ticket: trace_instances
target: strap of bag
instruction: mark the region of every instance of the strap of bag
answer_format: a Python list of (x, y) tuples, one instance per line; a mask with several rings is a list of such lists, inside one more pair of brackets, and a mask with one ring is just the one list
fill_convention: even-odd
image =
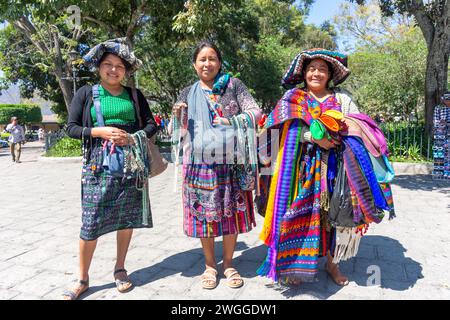
[[(142, 129), (144, 128), (144, 124), (141, 117), (140, 111), (140, 107), (138, 98), (137, 94), (137, 90), (136, 88), (132, 88), (132, 95), (134, 102), (135, 100), (135, 105), (137, 113), (137, 116), (139, 124), (140, 129)], [(156, 137), (156, 135), (154, 135), (148, 140), (150, 141), (154, 143), (155, 143)]]
[(95, 109), (96, 113), (97, 120), (98, 126), (102, 127), (106, 125), (105, 124), (102, 112), (101, 111), (101, 106), (99, 94), (99, 85), (94, 85), (92, 88), (92, 92), (94, 104)]

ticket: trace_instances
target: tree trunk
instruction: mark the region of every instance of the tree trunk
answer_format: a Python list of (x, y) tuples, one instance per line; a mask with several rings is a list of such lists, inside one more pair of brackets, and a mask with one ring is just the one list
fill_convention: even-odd
[(61, 69), (57, 67), (54, 73), (55, 76), (57, 80), (63, 96), (67, 111), (69, 111), (69, 109), (72, 99), (74, 95), (73, 90), (73, 83), (67, 80), (62, 79), (64, 76)]
[(58, 82), (61, 89), (61, 91), (63, 95), (67, 111), (69, 111), (69, 109), (73, 96), (74, 96), (72, 87), (74, 86), (67, 80), (62, 80), (59, 78), (58, 77)]
[(449, 56), (450, 52), (448, 44), (449, 40), (444, 32), (440, 33), (437, 31), (428, 52), (425, 85), (425, 124), (427, 132), (431, 135), (433, 124), (433, 119), (434, 107), (440, 103), (440, 97), (447, 89), (447, 73), (449, 61)]

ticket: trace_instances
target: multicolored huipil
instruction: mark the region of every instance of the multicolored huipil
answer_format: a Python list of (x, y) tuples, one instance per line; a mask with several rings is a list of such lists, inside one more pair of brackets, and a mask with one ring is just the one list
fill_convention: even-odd
[[(182, 186), (184, 221), (183, 225), (185, 234), (191, 237), (202, 238), (208, 238), (248, 232), (256, 225), (254, 214), (252, 191), (242, 190), (236, 178), (236, 174), (231, 164), (219, 164), (193, 163), (190, 158), (189, 152), (183, 152), (183, 181)], [(229, 119), (233, 124), (238, 116), (241, 123), (251, 119), (253, 128), (259, 120), (262, 113), (256, 102), (240, 79), (230, 77), (224, 81), (220, 90), (204, 90), (205, 97), (208, 99), (211, 123), (216, 115)], [(188, 96), (192, 86), (190, 86), (181, 91), (178, 101), (188, 104)], [(182, 131), (186, 133), (189, 119), (186, 111), (181, 122)]]

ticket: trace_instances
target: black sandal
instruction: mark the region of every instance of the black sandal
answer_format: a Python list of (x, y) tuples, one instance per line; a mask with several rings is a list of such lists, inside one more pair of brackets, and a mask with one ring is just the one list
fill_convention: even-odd
[[(127, 275), (126, 280), (115, 279), (115, 283), (118, 291), (122, 293), (124, 293), (130, 291), (134, 286), (133, 284), (128, 277), (128, 275)], [(119, 273), (123, 272), (127, 274), (127, 271), (126, 269), (118, 269), (113, 272), (114, 277), (117, 273)], [(122, 288), (127, 285), (130, 285), (125, 289), (121, 289), (122, 286)]]
[(76, 282), (81, 285), (87, 287), (83, 290), (79, 290), (80, 286), (67, 290), (63, 293), (63, 300), (77, 300), (79, 297), (89, 289), (89, 279), (87, 280), (77, 280)]

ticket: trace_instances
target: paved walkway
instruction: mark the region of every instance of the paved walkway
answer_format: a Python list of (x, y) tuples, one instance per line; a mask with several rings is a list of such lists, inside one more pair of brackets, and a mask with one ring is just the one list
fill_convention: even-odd
[[(266, 300), (301, 299), (450, 299), (450, 273), (448, 267), (450, 260), (450, 185), (443, 182), (435, 182), (427, 175), (398, 175), (393, 186), (397, 218), (371, 227), (362, 241), (357, 257), (340, 265), (351, 281), (348, 287), (340, 288), (331, 281), (323, 270), (323, 260), (321, 264), (320, 282), (306, 284), (294, 290), (271, 285), (266, 279), (256, 276), (255, 272), (265, 256), (266, 249), (257, 237), (264, 220), (258, 216), (256, 229), (239, 237), (235, 258), (235, 266), (245, 279), (245, 286), (237, 291), (226, 287), (223, 276), (216, 290), (209, 291), (201, 289), (200, 276), (203, 270), (202, 251), (198, 240), (188, 238), (182, 232), (181, 195), (173, 192), (174, 169), (172, 165), (164, 174), (151, 180), (151, 194), (154, 228), (135, 230), (127, 260), (127, 269), (137, 288), (126, 294), (119, 294), (115, 288), (112, 275), (115, 253), (115, 233), (100, 238), (90, 272), (90, 291), (82, 297), (88, 299), (258, 299)], [(0, 299), (60, 299), (62, 291), (77, 277), (78, 259), (78, 239), (80, 224), (80, 162), (40, 161), (41, 146), (36, 143), (29, 143), (24, 146), (21, 165), (12, 163), (7, 149), (0, 149), (0, 171), (2, 198), (0, 209)], [(382, 282), (378, 285), (372, 284), (379, 270)], [(220, 262), (221, 239), (217, 240), (217, 257)]]

